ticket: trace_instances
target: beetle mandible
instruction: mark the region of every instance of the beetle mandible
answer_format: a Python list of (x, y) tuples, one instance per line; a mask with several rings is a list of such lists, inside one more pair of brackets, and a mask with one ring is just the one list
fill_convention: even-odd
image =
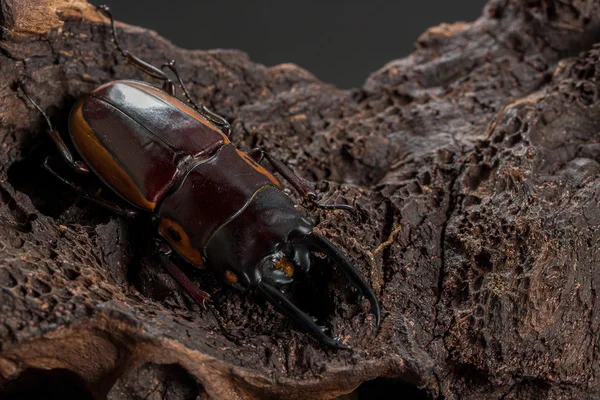
[[(312, 318), (287, 299), (278, 287), (292, 282), (294, 269), (309, 272), (311, 252), (322, 252), (346, 274), (350, 280), (368, 299), (378, 325), (380, 320), (379, 304), (372, 288), (338, 248), (313, 230), (313, 223), (296, 209), (277, 178), (259, 164), (265, 159), (299, 194), (319, 208), (352, 208), (345, 205), (325, 205), (317, 203), (315, 193), (283, 163), (261, 149), (255, 149), (247, 153), (235, 148), (230, 141), (231, 126), (225, 119), (193, 101), (172, 61), (159, 69), (126, 51), (120, 46), (113, 17), (108, 6), (98, 6), (110, 20), (114, 44), (127, 61), (145, 73), (164, 82), (162, 90), (141, 81), (112, 81), (98, 87), (75, 104), (69, 117), (69, 131), (72, 142), (82, 160), (77, 161), (43, 111), (23, 89), (25, 95), (47, 120), (48, 133), (66, 164), (75, 172), (82, 175), (93, 173), (129, 205), (125, 207), (85, 192), (80, 186), (54, 172), (46, 158), (43, 166), (60, 180), (81, 192), (83, 196), (124, 216), (149, 215), (155, 223), (162, 263), (168, 271), (199, 305), (209, 300), (209, 295), (195, 286), (170, 259), (173, 252), (185, 261), (197, 267), (209, 266), (221, 273), (227, 283), (242, 285), (260, 293), (281, 312), (305, 328), (320, 342), (338, 348), (348, 348), (343, 343), (325, 334)], [(164, 71), (169, 70), (176, 78), (191, 107), (176, 98), (174, 83)]]

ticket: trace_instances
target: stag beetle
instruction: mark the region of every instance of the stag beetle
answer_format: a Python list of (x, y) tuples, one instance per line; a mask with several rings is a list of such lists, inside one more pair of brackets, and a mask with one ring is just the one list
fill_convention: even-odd
[[(128, 62), (148, 75), (163, 81), (162, 90), (143, 82), (130, 80), (112, 81), (98, 87), (75, 104), (69, 118), (69, 131), (72, 142), (82, 160), (76, 159), (39, 105), (23, 90), (26, 96), (46, 119), (48, 134), (56, 146), (64, 162), (77, 174), (86, 175), (93, 173), (127, 203), (127, 207), (90, 193), (55, 171), (47, 158), (43, 166), (57, 178), (91, 200), (124, 216), (131, 217), (144, 213), (152, 218), (157, 230), (157, 243), (163, 265), (195, 302), (202, 305), (209, 299), (209, 295), (195, 286), (170, 259), (173, 251), (182, 259), (197, 267), (210, 266), (223, 276), (226, 282), (251, 289), (261, 294), (281, 312), (309, 331), (320, 342), (336, 348), (348, 348), (343, 343), (326, 335), (313, 319), (288, 300), (278, 287), (292, 282), (294, 269), (309, 271), (311, 252), (323, 253), (346, 274), (350, 280), (368, 299), (378, 325), (380, 320), (379, 304), (370, 286), (344, 255), (329, 241), (314, 231), (311, 220), (296, 210), (294, 203), (282, 190), (282, 185), (276, 177), (260, 165), (264, 159), (303, 197), (317, 207), (351, 209), (348, 205), (326, 205), (317, 203), (315, 193), (283, 163), (261, 149), (255, 149), (247, 153), (236, 149), (230, 140), (231, 128), (227, 121), (204, 106), (200, 107), (191, 98), (173, 62), (165, 64), (159, 69), (121, 48), (112, 14), (107, 6), (98, 6), (99, 10), (110, 19), (114, 44)], [(170, 71), (176, 78), (190, 106), (175, 98), (175, 86), (166, 71)]]

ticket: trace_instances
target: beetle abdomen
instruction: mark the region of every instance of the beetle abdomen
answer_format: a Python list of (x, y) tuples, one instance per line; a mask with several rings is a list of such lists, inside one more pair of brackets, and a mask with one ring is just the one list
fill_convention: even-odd
[(115, 191), (135, 206), (153, 211), (157, 204), (168, 192), (178, 179), (178, 163), (187, 158), (205, 159), (229, 141), (220, 131), (183, 103), (158, 89), (144, 83), (131, 81), (117, 81), (99, 87), (75, 106), (70, 119), (70, 133), (76, 148), (91, 168)]
[(239, 214), (250, 202), (255, 195), (264, 187), (281, 187), (276, 178), (253, 161), (244, 153), (238, 150), (232, 145), (225, 145), (211, 158), (195, 166), (184, 179), (180, 187), (164, 200), (159, 211), (160, 218), (160, 233), (184, 258), (197, 265), (202, 265), (203, 261), (201, 255), (208, 239), (215, 230)]

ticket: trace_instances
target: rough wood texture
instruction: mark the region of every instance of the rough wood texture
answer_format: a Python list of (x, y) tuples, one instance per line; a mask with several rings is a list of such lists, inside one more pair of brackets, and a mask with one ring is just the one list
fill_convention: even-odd
[(148, 79), (123, 62), (111, 43), (107, 26), (77, 1), (77, 14), (66, 1), (48, 0), (47, 7), (65, 23), (32, 37), (28, 14), (19, 11), (20, 1), (1, 0), (3, 39), (0, 43), (0, 217), (0, 384), (13, 393), (27, 386), (25, 376), (49, 369), (72, 371), (95, 397), (176, 399), (203, 398), (329, 398), (348, 393), (367, 380), (389, 376), (403, 390), (418, 387), (426, 398), (570, 399), (600, 396), (599, 345), (600, 301), (598, 297), (600, 168), (600, 50), (592, 46), (600, 37), (600, 0), (490, 0), (481, 18), (471, 24), (441, 25), (421, 35), (411, 56), (390, 63), (369, 77), (361, 90), (341, 91), (291, 64), (265, 68), (238, 51), (190, 51), (179, 49), (149, 30), (119, 25), (124, 46), (156, 65), (174, 57), (193, 96), (233, 122), (235, 141), (241, 148), (264, 147), (315, 183), (326, 201), (348, 201), (367, 215), (360, 224), (345, 214), (318, 212), (319, 230), (339, 245), (372, 283), (382, 301), (383, 321), (378, 329), (340, 274), (321, 262), (312, 270), (311, 279), (295, 289), (293, 296), (354, 348), (353, 352), (325, 349), (306, 335), (292, 330), (288, 322), (261, 300), (223, 285), (209, 272), (186, 271), (211, 293), (238, 342), (225, 339), (210, 313), (191, 306), (157, 264), (149, 245), (148, 225), (121, 220), (76, 197), (39, 168), (43, 158), (56, 153), (44, 135), (43, 118), (14, 90), (21, 79), (64, 133), (69, 109), (78, 97), (101, 83), (118, 78)]

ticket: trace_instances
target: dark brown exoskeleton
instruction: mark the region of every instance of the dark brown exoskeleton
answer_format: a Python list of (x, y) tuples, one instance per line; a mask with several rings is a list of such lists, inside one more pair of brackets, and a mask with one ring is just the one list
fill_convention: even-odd
[[(76, 103), (72, 111), (69, 122), (70, 138), (83, 161), (76, 160), (39, 106), (25, 93), (28, 98), (46, 118), (49, 127), (48, 134), (56, 145), (64, 161), (77, 173), (85, 175), (93, 172), (110, 188), (134, 208), (126, 208), (88, 193), (53, 170), (47, 160), (44, 164), (49, 171), (68, 185), (82, 192), (83, 196), (125, 216), (134, 216), (143, 213), (152, 217), (157, 227), (160, 253), (164, 266), (198, 304), (203, 304), (210, 297), (190, 282), (170, 259), (171, 249), (186, 261), (198, 267), (209, 266), (222, 274), (226, 282), (250, 288), (261, 294), (280, 311), (304, 327), (322, 343), (339, 348), (348, 347), (324, 333), (314, 320), (289, 301), (277, 287), (292, 282), (294, 269), (309, 271), (311, 251), (325, 253), (369, 299), (378, 324), (381, 317), (378, 302), (370, 286), (343, 254), (325, 238), (314, 232), (311, 221), (296, 210), (293, 202), (283, 191), (279, 180), (260, 165), (264, 159), (305, 198), (321, 208), (350, 208), (344, 205), (322, 205), (315, 202), (316, 196), (303, 181), (281, 162), (258, 148), (246, 153), (235, 148), (229, 140), (230, 126), (226, 120), (192, 101), (172, 61), (159, 69), (123, 50), (119, 43), (113, 19), (107, 6), (99, 6), (100, 10), (110, 18), (115, 46), (131, 64), (151, 76), (164, 81), (162, 90), (140, 81), (115, 81), (102, 85)], [(165, 68), (174, 74), (192, 108), (175, 98), (175, 86), (166, 73)]]

